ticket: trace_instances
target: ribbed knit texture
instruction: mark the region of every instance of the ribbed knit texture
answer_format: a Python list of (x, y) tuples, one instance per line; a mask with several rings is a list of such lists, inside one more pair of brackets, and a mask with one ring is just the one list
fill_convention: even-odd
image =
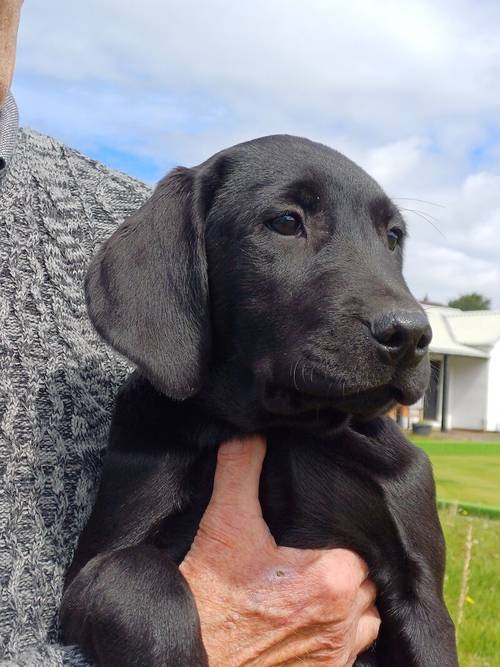
[(122, 219), (140, 206), (150, 193), (148, 186), (113, 171), (50, 138), (31, 131), (20, 130), (11, 167), (0, 183), (0, 665), (85, 665), (77, 652), (53, 644), (57, 639), (57, 615), (65, 569), (71, 559), (77, 538), (91, 509), (110, 420), (113, 399), (130, 366), (102, 343), (90, 324), (85, 308), (83, 280), (89, 262), (99, 244), (114, 230)]
[(0, 109), (0, 179), (4, 176), (6, 172), (14, 151), (18, 130), (18, 111), (16, 103), (12, 95), (10, 93), (6, 100)]

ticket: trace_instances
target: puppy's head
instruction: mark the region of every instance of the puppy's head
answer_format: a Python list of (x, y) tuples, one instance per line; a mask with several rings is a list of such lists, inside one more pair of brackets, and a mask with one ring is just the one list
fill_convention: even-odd
[(406, 226), (398, 210), (372, 178), (344, 156), (323, 145), (291, 136), (271, 136), (231, 147), (192, 169), (176, 169), (160, 182), (150, 200), (106, 241), (90, 267), (86, 285), (89, 312), (98, 331), (112, 346), (135, 362), (159, 389), (176, 400), (195, 396), (212, 410), (244, 429), (284, 423), (323, 429), (342, 421), (347, 414), (369, 417), (387, 409), (393, 402), (412, 403), (421, 395), (429, 379), (428, 346), (432, 334), (424, 313), (408, 290), (401, 271)]

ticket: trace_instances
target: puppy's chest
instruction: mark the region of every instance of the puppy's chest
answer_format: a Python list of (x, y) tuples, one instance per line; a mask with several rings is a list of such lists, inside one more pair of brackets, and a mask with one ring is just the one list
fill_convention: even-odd
[(303, 548), (349, 547), (364, 553), (375, 543), (380, 543), (380, 534), (391, 533), (391, 522), (380, 486), (375, 477), (355, 462), (322, 447), (318, 447), (304, 437), (300, 442), (295, 443), (289, 439), (286, 447), (278, 440), (268, 439), (268, 451), (261, 479), (260, 497), (264, 517), (279, 545)]
[[(307, 442), (306, 435), (296, 442), (289, 436), (276, 435), (268, 437), (267, 453), (262, 472), (259, 495), (265, 520), (279, 545), (302, 548), (344, 547), (354, 549), (372, 561), (373, 544), (380, 544), (380, 536), (388, 534), (387, 526), (390, 521), (377, 484), (366, 472), (358, 470), (356, 464)], [(181, 513), (165, 518), (154, 541), (165, 547), (176, 561), (180, 562), (192, 543), (202, 516), (210, 497), (215, 465), (215, 452), (198, 463), (195, 477), (198, 482), (190, 495), (192, 500)], [(184, 480), (187, 485), (194, 485), (192, 478)]]

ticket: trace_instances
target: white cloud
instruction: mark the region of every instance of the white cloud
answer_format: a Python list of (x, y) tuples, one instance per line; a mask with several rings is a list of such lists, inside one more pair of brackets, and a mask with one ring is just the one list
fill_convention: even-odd
[(417, 297), (422, 298), (426, 295), (435, 300), (440, 300), (444, 302), (455, 296), (475, 291), (492, 296), (498, 296), (496, 293), (492, 294), (491, 287), (500, 283), (500, 268), (497, 262), (492, 262), (471, 256), (465, 252), (427, 243), (415, 241), (408, 256), (406, 271), (408, 282), (413, 287)]
[(425, 142), (417, 137), (410, 138), (370, 149), (365, 158), (361, 160), (363, 167), (379, 181), (390, 193), (406, 189), (409, 178), (414, 175), (416, 170), (421, 168), (424, 156)]
[[(416, 293), (447, 299), (462, 291), (483, 290), (500, 309), (500, 167), (500, 4), (495, 0), (452, 0), (415, 2), (356, 0), (258, 0), (248, 3), (219, 0), (142, 0), (89, 0), (84, 4), (56, 0), (24, 4), (20, 37), (17, 92), (25, 121), (90, 151), (99, 144), (152, 159), (157, 165), (195, 164), (222, 147), (263, 134), (286, 132), (304, 135), (339, 148), (370, 171), (403, 208), (424, 211), (444, 234), (416, 214), (407, 211), (412, 237), (408, 251), (408, 278)], [(413, 202), (405, 197), (427, 200), (445, 207)]]
[(500, 172), (480, 172), (467, 176), (463, 182), (441, 194), (435, 191), (430, 195), (442, 201), (448, 201), (448, 205), (438, 208), (417, 202), (409, 204), (433, 216), (432, 222), (438, 226), (442, 236), (430, 224), (414, 215), (407, 214), (411, 227), (412, 237), (407, 257), (407, 273), (410, 285), (414, 286), (419, 296), (427, 293), (436, 299), (447, 300), (460, 293), (479, 291), (492, 298), (496, 307), (500, 307), (500, 176)]

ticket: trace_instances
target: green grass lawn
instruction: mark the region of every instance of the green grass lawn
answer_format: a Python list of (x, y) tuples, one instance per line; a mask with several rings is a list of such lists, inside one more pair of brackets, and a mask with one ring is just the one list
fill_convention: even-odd
[[(445, 597), (448, 607), (457, 629), (459, 659), (461, 667), (497, 667), (500, 663), (500, 588), (499, 583), (500, 555), (500, 521), (462, 515), (451, 510), (441, 510), (440, 516), (444, 531), (447, 545), (447, 564), (445, 584)], [(468, 530), (471, 530), (470, 566), (462, 596), (462, 618), (458, 625), (465, 556), (467, 549)]]
[(477, 503), (500, 508), (500, 444), (462, 441), (457, 442), (441, 440), (437, 441), (424, 438), (411, 438), (412, 442), (422, 447), (430, 457), (433, 466), (438, 498), (449, 500)]
[[(447, 545), (447, 564), (445, 584), (445, 599), (457, 629), (459, 657), (461, 667), (497, 667), (500, 662), (500, 520), (468, 515), (455, 509), (441, 509), (440, 514)], [(500, 509), (500, 443), (488, 443), (412, 437), (412, 441), (426, 451), (432, 462), (436, 482), (438, 499), (452, 500), (467, 503), (476, 503)], [(464, 579), (464, 565), (468, 550), (470, 555), (469, 568)]]

